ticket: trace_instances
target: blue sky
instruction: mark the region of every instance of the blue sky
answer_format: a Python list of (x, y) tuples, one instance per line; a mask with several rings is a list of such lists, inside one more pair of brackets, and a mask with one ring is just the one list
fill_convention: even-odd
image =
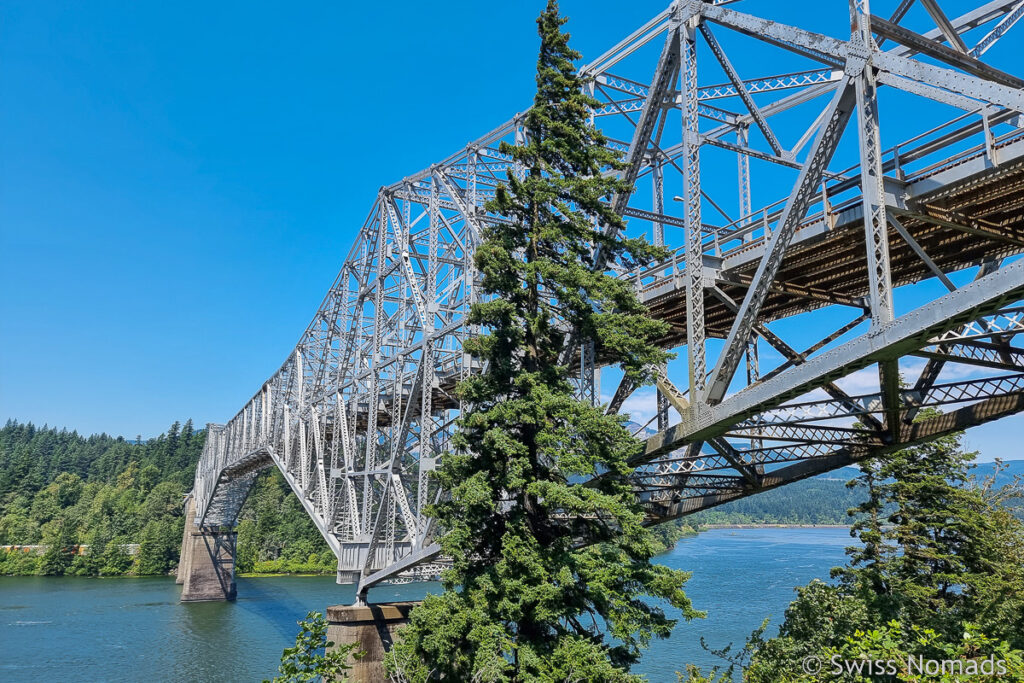
[[(429, 165), (527, 107), (532, 96), (537, 40), (533, 21), (541, 2), (353, 3), (62, 3), (6, 1), (0, 26), (0, 378), (0, 415), (92, 432), (154, 437), (173, 420), (224, 421), (232, 415), (290, 351), (337, 272), (378, 188)], [(662, 1), (562, 0), (576, 47), (591, 59), (667, 5)], [(993, 453), (1006, 443), (1016, 419), (972, 432), (971, 443)], [(782, 16), (842, 36), (845, 1), (813, 18)], [(776, 3), (752, 2), (740, 8), (756, 12)], [(1007, 55), (1021, 41), (996, 47)]]
[[(0, 328), (0, 415), (92, 432), (153, 436), (175, 420), (224, 421), (279, 366), (294, 345), (339, 268), (378, 189), (447, 155), (527, 106), (532, 96), (537, 3), (224, 3), (40, 2), (5, 2), (0, 35)], [(593, 55), (659, 10), (660, 3), (569, 2), (564, 9), (577, 18), (578, 46)], [(615, 23), (600, 20), (614, 6)]]

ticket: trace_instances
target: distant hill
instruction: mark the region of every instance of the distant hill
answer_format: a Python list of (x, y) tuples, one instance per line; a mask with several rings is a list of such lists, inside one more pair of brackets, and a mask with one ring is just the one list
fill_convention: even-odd
[[(150, 440), (127, 440), (102, 434), (85, 437), (77, 433), (10, 420), (0, 428), (0, 546), (46, 546), (46, 554), (0, 550), (0, 575), (14, 574), (139, 575), (165, 574), (177, 564), (184, 524), (182, 497), (192, 486), (195, 465), (203, 448), (205, 432), (193, 430), (191, 421), (173, 423), (168, 432)], [(238, 527), (238, 572), (320, 572), (334, 574), (337, 560), (276, 468), (263, 474), (243, 506)], [(124, 551), (129, 547), (139, 548), (133, 556)]]
[[(1004, 460), (1002, 464), (1003, 468), (997, 476), (996, 485), (1003, 485), (1012, 482), (1015, 476), (1024, 478), (1024, 460)], [(839, 479), (847, 481), (859, 475), (858, 467), (847, 466), (818, 476), (819, 479)], [(976, 462), (972, 467), (972, 474), (980, 479), (991, 476), (995, 470), (995, 462)]]
[(696, 524), (848, 524), (847, 510), (859, 504), (863, 498), (863, 491), (855, 488), (848, 488), (845, 483), (858, 474), (852, 467), (839, 470), (731, 502), (694, 515), (686, 520)]
[[(205, 434), (192, 428), (191, 422), (173, 424), (166, 434), (138, 443), (101, 434), (90, 436), (10, 420), (0, 428), (0, 545), (89, 545), (90, 553), (54, 559), (52, 568), (38, 555), (0, 553), (0, 574), (45, 573), (101, 574), (161, 574), (176, 565), (183, 523), (181, 500), (191, 483)], [(244, 506), (239, 520), (238, 569), (243, 572), (334, 572), (334, 557), (278, 471), (274, 468), (261, 478)], [(847, 510), (860, 503), (863, 491), (845, 485), (859, 474), (858, 468), (847, 467), (715, 508), (658, 528), (659, 540), (666, 548), (686, 532), (688, 525), (715, 523), (847, 524)], [(1024, 460), (1007, 461), (996, 485), (1008, 484), (1016, 476), (1024, 476)], [(974, 470), (979, 479), (992, 475), (994, 463), (979, 463)], [(140, 552), (131, 559), (120, 551), (127, 544), (139, 544)]]
[[(857, 467), (844, 467), (806, 480), (795, 482), (786, 486), (726, 504), (692, 516), (686, 521), (698, 524), (725, 523), (802, 524), (849, 524), (847, 510), (859, 504), (863, 499), (863, 491), (858, 488), (848, 488), (846, 483), (860, 475)], [(996, 478), (995, 486), (1002, 486), (1013, 481), (1015, 475), (1024, 479), (1024, 460), (1004, 461), (1004, 468)], [(971, 470), (979, 481), (993, 475), (995, 463), (977, 463)]]
[[(1016, 478), (1024, 479), (1024, 460), (1008, 460), (1002, 462), (1003, 468), (996, 477), (995, 484), (1001, 486), (1011, 483)], [(995, 469), (995, 463), (977, 463), (972, 473), (980, 479), (986, 477), (991, 476)]]
[[(845, 467), (720, 506), (685, 518), (688, 524), (849, 524), (848, 510), (863, 501), (863, 492), (857, 488), (850, 488), (845, 485), (860, 474), (858, 467)], [(1003, 462), (1004, 468), (996, 478), (996, 487), (1008, 484), (1017, 476), (1024, 480), (1024, 460), (1011, 460)], [(995, 463), (976, 463), (972, 473), (980, 480), (993, 475)], [(626, 427), (643, 439), (654, 434), (656, 430), (628, 421)]]

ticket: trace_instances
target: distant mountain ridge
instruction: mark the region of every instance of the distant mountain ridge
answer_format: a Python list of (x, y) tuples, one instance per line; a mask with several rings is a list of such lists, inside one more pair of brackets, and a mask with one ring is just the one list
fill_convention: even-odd
[[(1009, 483), (1016, 477), (1024, 478), (1024, 460), (1004, 460), (1000, 471), (997, 476), (996, 485), (1003, 485)], [(858, 468), (853, 466), (847, 466), (817, 476), (821, 479), (839, 479), (847, 481), (858, 476), (860, 472)], [(975, 462), (971, 468), (971, 474), (980, 479), (991, 476), (995, 471), (996, 462)]]
[[(701, 524), (727, 523), (732, 524), (849, 524), (848, 510), (863, 501), (864, 491), (857, 487), (847, 487), (846, 483), (861, 474), (858, 468), (848, 466), (804, 480), (722, 505), (686, 518), (688, 523)], [(1011, 483), (1016, 476), (1024, 480), (1024, 460), (1005, 461), (995, 481), (997, 487)], [(995, 462), (975, 463), (971, 472), (979, 482), (995, 472)]]

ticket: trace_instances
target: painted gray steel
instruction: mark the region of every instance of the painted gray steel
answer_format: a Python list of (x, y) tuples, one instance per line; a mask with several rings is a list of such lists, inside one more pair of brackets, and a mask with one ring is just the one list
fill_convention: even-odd
[[(628, 163), (623, 177), (650, 190), (610, 198), (634, 233), (677, 248), (671, 259), (636, 272), (612, 272), (631, 281), (654, 315), (671, 324), (664, 346), (686, 349), (688, 371), (676, 386), (669, 368), (657, 368), (656, 430), (637, 457), (634, 482), (653, 524), (1020, 411), (1024, 405), (1024, 350), (1012, 344), (1024, 327), (1024, 260), (1024, 92), (1021, 79), (979, 60), (1024, 14), (1023, 2), (994, 0), (951, 19), (934, 0), (922, 3), (935, 28), (920, 34), (903, 25), (906, 2), (887, 19), (872, 15), (866, 0), (852, 2), (850, 38), (844, 41), (734, 10), (726, 4), (679, 0), (582, 70), (597, 101), (593, 119)], [(519, 115), (440, 162), (380, 190), (337, 278), (287, 361), (224, 426), (212, 424), (195, 479), (196, 522), (203, 526), (232, 526), (260, 468), (277, 465), (337, 557), (339, 581), (361, 581), (360, 595), (378, 581), (435, 576), (441, 564), (425, 508), (443, 494), (430, 476), (449, 446), (461, 405), (454, 386), (482, 365), (463, 352), (463, 342), (479, 331), (465, 321), (470, 306), (482, 296), (472, 257), (487, 222), (506, 220), (483, 207), (507, 174), (524, 172), (498, 146), (526, 139)], [(882, 144), (886, 114), (878, 93), (891, 88), (963, 113), (888, 150)], [(775, 55), (785, 52), (807, 62), (803, 70), (744, 80), (727, 49), (737, 35)], [(599, 401), (601, 359), (571, 331), (563, 360), (577, 371), (580, 396)], [(751, 160), (795, 178), (791, 191), (776, 203), (753, 206)], [(802, 351), (769, 323), (803, 315), (817, 340)], [(711, 152), (736, 156), (736, 182), (701, 172), (702, 158)], [(814, 110), (789, 149), (774, 124), (777, 116)], [(877, 374), (877, 391), (850, 393), (841, 380), (866, 368)], [(932, 278), (941, 285), (935, 292), (904, 299), (896, 289)], [(608, 410), (617, 412), (637, 387), (623, 383), (614, 388)], [(842, 142), (856, 140), (856, 165), (837, 169)], [(914, 382), (900, 382), (915, 358), (925, 365)], [(974, 268), (975, 279), (957, 287), (955, 273)], [(783, 360), (765, 373), (760, 366), (767, 352)], [(976, 29), (985, 36), (972, 47), (966, 37)], [(597, 252), (594, 267), (609, 267)]]

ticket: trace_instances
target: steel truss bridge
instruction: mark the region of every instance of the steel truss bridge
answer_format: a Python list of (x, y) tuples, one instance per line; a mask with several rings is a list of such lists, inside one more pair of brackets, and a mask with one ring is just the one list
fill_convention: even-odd
[[(655, 316), (672, 324), (663, 346), (679, 350), (680, 360), (660, 369), (645, 443), (632, 479), (652, 523), (662, 522), (1024, 410), (1024, 348), (1013, 345), (1024, 318), (1024, 80), (982, 61), (986, 52), (1024, 13), (1024, 0), (993, 0), (956, 17), (947, 15), (935, 0), (906, 0), (873, 14), (866, 0), (851, 2), (849, 36), (839, 39), (738, 11), (728, 2), (681, 1), (670, 6), (583, 69), (599, 105), (592, 117), (628, 164), (623, 173), (637, 191), (611, 200), (631, 233), (674, 248), (672, 258), (638, 272), (623, 272)], [(464, 340), (480, 331), (466, 323), (466, 312), (481, 296), (471, 257), (485, 223), (506, 220), (483, 209), (508, 172), (521, 173), (498, 144), (524, 141), (522, 114), (433, 166), (380, 190), (333, 285), (291, 355), (229, 422), (211, 425), (194, 483), (195, 524), (207, 528), (232, 527), (260, 469), (277, 466), (338, 558), (338, 582), (360, 582), (359, 595), (382, 580), (433, 576), (440, 560), (425, 507), (441, 494), (430, 475), (448, 448), (460, 406), (453, 387), (481, 365), (462, 351)], [(579, 371), (579, 392), (600, 401), (601, 361), (584, 344), (566, 360)], [(608, 411), (619, 411), (637, 390), (605, 370)]]

